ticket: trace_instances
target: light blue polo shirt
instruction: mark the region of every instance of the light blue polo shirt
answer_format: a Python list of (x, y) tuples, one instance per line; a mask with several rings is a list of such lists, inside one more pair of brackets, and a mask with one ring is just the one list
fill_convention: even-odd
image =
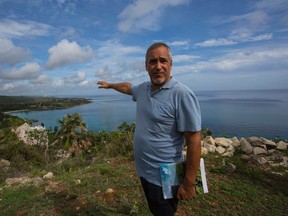
[(171, 80), (160, 89), (154, 92), (152, 91), (150, 82), (145, 82), (139, 85), (131, 86), (133, 100), (137, 102), (136, 111), (136, 125), (134, 141), (134, 148), (135, 162), (137, 175), (144, 178), (151, 183), (157, 185), (161, 186), (159, 164), (177, 162), (182, 160), (182, 154), (184, 139), (183, 132), (187, 131), (194, 132), (201, 130), (201, 115), (198, 101), (194, 93), (186, 86), (172, 77)]

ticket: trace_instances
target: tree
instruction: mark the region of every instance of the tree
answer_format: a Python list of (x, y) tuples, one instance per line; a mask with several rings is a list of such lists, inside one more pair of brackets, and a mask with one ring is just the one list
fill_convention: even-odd
[(65, 149), (70, 148), (73, 144), (77, 145), (81, 145), (82, 144), (82, 140), (85, 139), (87, 132), (87, 127), (81, 116), (77, 113), (73, 113), (72, 115), (65, 115), (62, 120), (58, 120), (58, 123), (60, 128), (56, 134), (57, 139), (61, 139), (62, 140), (62, 144)]

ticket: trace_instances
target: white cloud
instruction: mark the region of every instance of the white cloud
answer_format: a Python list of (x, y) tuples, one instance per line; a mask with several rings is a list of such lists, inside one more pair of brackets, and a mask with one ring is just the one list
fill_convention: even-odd
[(244, 42), (249, 42), (258, 41), (269, 40), (273, 38), (273, 34), (271, 33), (266, 33), (264, 34), (263, 34), (252, 36), (249, 34), (246, 35), (242, 34), (242, 36), (240, 36), (238, 35), (237, 41), (235, 38), (231, 39), (230, 38), (224, 39), (226, 38), (214, 39), (210, 39), (203, 42), (197, 43), (196, 42), (195, 46), (204, 47), (222, 46), (233, 45), (238, 44)]
[(107, 40), (109, 41), (103, 42), (103, 43), (99, 49), (97, 51), (97, 55), (103, 57), (107, 56), (112, 57), (119, 57), (119, 55), (122, 59), (124, 55), (136, 54), (139, 53), (144, 54), (145, 50), (142, 48), (138, 46), (126, 46), (116, 41), (112, 40)]
[(87, 61), (91, 58), (93, 57), (93, 50), (88, 46), (84, 47), (80, 47), (75, 41), (71, 42), (65, 39), (63, 39), (56, 45), (50, 48), (48, 51), (50, 55), (45, 65), (47, 69), (52, 69), (58, 67), (63, 66), (70, 63), (80, 62), (82, 63)]
[(231, 45), (237, 44), (238, 43), (234, 41), (229, 39), (219, 38), (221, 39), (212, 39), (204, 41), (204, 42), (194, 44), (197, 46), (204, 47), (218, 46)]
[(183, 41), (185, 40), (181, 41), (173, 41), (168, 43), (169, 46), (184, 47), (182, 46), (187, 47), (189, 46), (189, 41)]
[(287, 0), (259, 0), (261, 1), (257, 1), (254, 7), (257, 9), (262, 10), (267, 10), (271, 11), (271, 10), (275, 11), (282, 10), (287, 11), (288, 7), (288, 3)]
[(40, 69), (40, 65), (37, 63), (29, 63), (29, 62), (25, 64), (25, 65), (18, 69), (17, 68), (13, 68), (8, 71), (0, 71), (0, 77), (1, 79), (16, 80), (22, 80), (33, 79), (37, 77), (39, 73)]
[(72, 76), (63, 78), (65, 84), (78, 84), (83, 82), (84, 80), (85, 82), (86, 73), (82, 71), (79, 71), (77, 74)]
[(173, 56), (173, 63), (184, 62), (190, 62), (196, 59), (199, 59), (200, 57), (201, 56), (187, 55), (177, 55)]
[(0, 91), (6, 92), (14, 89), (15, 87), (16, 86), (12, 83), (7, 83), (1, 84), (0, 82)]
[(280, 68), (288, 68), (288, 63), (286, 59), (288, 59), (288, 50), (284, 48), (278, 47), (269, 47), (265, 49), (257, 49), (249, 48), (238, 50), (229, 50), (226, 54), (210, 59), (206, 61), (201, 61), (186, 65), (174, 67), (174, 71), (178, 74), (184, 74), (188, 72), (206, 73), (209, 72), (216, 73), (222, 72), (244, 74), (257, 74), (258, 76), (265, 71), (271, 72), (272, 76), (275, 70), (275, 69)]
[(3, 38), (23, 37), (44, 36), (48, 36), (53, 28), (50, 26), (46, 24), (41, 23), (32, 21), (23, 21), (21, 22), (8, 19), (4, 19), (0, 21), (0, 37)]
[(258, 41), (269, 40), (273, 38), (273, 34), (271, 33), (265, 33), (267, 34), (263, 34), (255, 36), (248, 38), (247, 37), (247, 41)]
[(105, 66), (101, 68), (95, 72), (96, 77), (100, 80), (105, 80), (114, 81), (116, 77), (115, 76), (109, 68), (108, 66)]
[(235, 40), (245, 40), (253, 36), (259, 32), (261, 32), (265, 30), (268, 26), (269, 16), (263, 11), (257, 11), (246, 14), (232, 17), (227, 19), (225, 22), (229, 23), (229, 22), (233, 25), (230, 34), (229, 38)]
[(188, 3), (190, 0), (137, 0), (130, 4), (120, 13), (118, 17), (121, 20), (118, 24), (118, 29), (123, 32), (137, 32), (143, 30), (147, 30), (154, 31), (159, 29), (160, 27), (159, 23), (159, 19), (162, 15), (165, 9), (170, 6), (176, 6)]
[(52, 78), (51, 78), (46, 75), (42, 74), (40, 75), (35, 79), (31, 80), (30, 82), (37, 85), (50, 85), (52, 82), (53, 81)]
[(0, 39), (0, 64), (5, 64), (14, 65), (21, 62), (30, 56), (30, 52), (14, 45), (12, 41), (5, 39)]

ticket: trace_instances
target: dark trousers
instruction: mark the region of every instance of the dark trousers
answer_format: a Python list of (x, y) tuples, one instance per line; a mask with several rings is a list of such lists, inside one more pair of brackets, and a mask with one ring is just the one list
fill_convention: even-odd
[(141, 182), (148, 204), (150, 210), (154, 216), (173, 216), (177, 210), (178, 200), (177, 198), (167, 199), (163, 199), (162, 187), (149, 183), (148, 181), (141, 177), (140, 178)]

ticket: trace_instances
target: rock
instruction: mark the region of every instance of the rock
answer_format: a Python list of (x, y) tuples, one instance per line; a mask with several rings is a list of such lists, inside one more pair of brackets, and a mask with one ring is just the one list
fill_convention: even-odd
[(251, 156), (249, 155), (245, 155), (247, 154), (241, 156), (242, 161), (243, 160), (246, 161), (250, 161), (251, 160)]
[(204, 147), (202, 147), (201, 150), (201, 155), (207, 155), (208, 153), (208, 149)]
[(227, 166), (227, 171), (231, 173), (236, 171), (236, 166), (234, 164), (230, 163), (228, 163)]
[(32, 184), (36, 186), (38, 186), (42, 184), (43, 183), (43, 179), (39, 177), (29, 178), (31, 177), (20, 177), (16, 178), (7, 178), (5, 181), (5, 185), (6, 183), (7, 187), (15, 186), (19, 186), (27, 184)]
[(212, 136), (209, 136), (205, 137), (206, 138), (202, 141), (205, 143), (210, 144), (215, 146), (215, 141)]
[(10, 161), (3, 159), (1, 159), (0, 162), (0, 169), (1, 167), (4, 171), (8, 171), (10, 167)]
[(216, 146), (219, 145), (217, 146), (221, 146), (225, 148), (230, 147), (228, 146), (232, 145), (233, 142), (230, 140), (226, 138), (220, 137), (219, 138), (215, 138), (215, 142)]
[(269, 149), (268, 151), (267, 149), (267, 155), (271, 155), (277, 150), (273, 149)]
[(231, 137), (232, 145), (233, 146), (236, 148), (240, 146), (241, 145), (239, 139), (237, 137), (233, 137), (232, 139)]
[(79, 179), (75, 180), (74, 180), (77, 185), (81, 184), (81, 180)]
[(49, 172), (43, 176), (43, 179), (48, 180), (53, 179), (54, 175), (52, 172)]
[(21, 177), (17, 178), (8, 178), (5, 180), (5, 184), (9, 187), (12, 186), (25, 184), (32, 183), (32, 179), (29, 177)]
[(225, 152), (225, 148), (221, 147), (223, 146), (220, 146), (216, 147), (216, 152), (220, 153), (218, 154), (223, 154)]
[(45, 127), (39, 126), (35, 126), (33, 127), (26, 123), (24, 123), (24, 124), (15, 129), (16, 130), (12, 129), (12, 132), (16, 133), (16, 134), (20, 140), (22, 140), (25, 144), (29, 145), (33, 145), (48, 146), (48, 135), (46, 131), (45, 132)]
[(260, 138), (262, 141), (262, 143), (268, 147), (272, 148), (276, 148), (277, 147), (276, 143), (272, 141), (262, 137)]
[(226, 152), (230, 152), (234, 153), (235, 151), (235, 149), (233, 145), (230, 145), (227, 149), (226, 147)]
[(275, 150), (271, 156), (271, 159), (274, 161), (282, 161), (283, 156), (284, 156), (282, 152), (278, 150)]
[(253, 151), (253, 149), (251, 145), (245, 138), (241, 138), (240, 141), (241, 146), (240, 146), (242, 151), (246, 153), (247, 154), (251, 154)]
[(221, 155), (227, 157), (231, 157), (235, 154), (233, 152), (229, 151), (224, 153)]
[(281, 141), (277, 143), (277, 148), (275, 149), (282, 150), (287, 150), (287, 146), (288, 144), (283, 141)]
[(266, 158), (262, 157), (260, 157), (256, 159), (257, 163), (261, 165), (266, 164), (270, 163), (269, 162)]
[(257, 137), (249, 137), (251, 138), (247, 138), (247, 141), (253, 146), (258, 146), (262, 147), (263, 145), (263, 143), (261, 139)]
[(215, 153), (216, 149), (216, 146), (211, 144), (205, 143), (204, 144), (204, 148), (205, 148), (209, 151), (207, 152), (214, 153)]
[(107, 189), (105, 193), (107, 194), (111, 194), (114, 193), (114, 190), (110, 188), (108, 189)]
[(254, 155), (267, 154), (267, 150), (266, 150), (263, 148), (259, 147), (255, 147), (254, 149), (253, 147), (253, 153)]
[(285, 167), (287, 168), (288, 166), (288, 157), (283, 157), (283, 159), (281, 163), (280, 164)]
[(32, 179), (32, 181), (33, 185), (38, 186), (42, 184), (43, 184), (44, 181), (43, 180), (41, 177), (36, 177)]

